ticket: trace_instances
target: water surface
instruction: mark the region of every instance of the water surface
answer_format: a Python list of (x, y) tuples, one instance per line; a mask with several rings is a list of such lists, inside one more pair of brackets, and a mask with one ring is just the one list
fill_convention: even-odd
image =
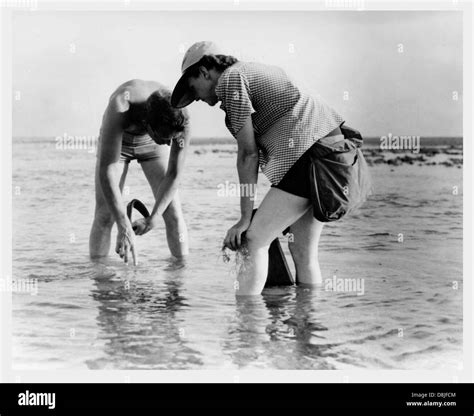
[[(17, 187), (13, 197), (13, 279), (38, 279), (38, 293), (13, 293), (13, 356), (15, 369), (397, 369), (457, 369), (462, 360), (462, 170), (440, 166), (390, 166), (383, 164), (371, 167), (376, 193), (360, 212), (340, 222), (327, 225), (323, 231), (320, 246), (320, 261), (324, 279), (364, 279), (364, 293), (330, 291), (323, 288), (312, 290), (294, 287), (268, 289), (257, 299), (237, 301), (234, 295), (235, 264), (222, 262), (220, 247), (226, 230), (239, 219), (238, 198), (217, 197), (218, 185), (226, 180), (237, 182), (235, 158), (227, 145), (206, 146), (206, 152), (191, 150), (181, 188), (183, 207), (190, 234), (191, 255), (184, 264), (170, 258), (163, 227), (138, 239), (140, 265), (136, 268), (124, 266), (115, 255), (103, 264), (92, 263), (88, 257), (88, 239), (94, 207), (93, 177), (95, 154), (82, 150), (56, 150), (54, 141), (13, 141), (13, 186)], [(150, 207), (153, 203), (152, 195), (138, 164), (131, 163), (124, 199), (140, 198)], [(261, 176), (260, 196), (264, 195), (270, 184)], [(453, 186), (458, 186), (459, 195), (453, 195)]]

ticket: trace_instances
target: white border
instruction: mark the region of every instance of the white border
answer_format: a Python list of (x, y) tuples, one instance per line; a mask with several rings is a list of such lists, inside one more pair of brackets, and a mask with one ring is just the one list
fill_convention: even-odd
[[(472, 282), (473, 224), (471, 215), (474, 211), (472, 196), (473, 173), (472, 116), (472, 32), (473, 8), (470, 2), (453, 0), (439, 1), (384, 1), (352, 0), (279, 2), (271, 1), (252, 2), (243, 0), (218, 1), (141, 1), (129, 0), (115, 1), (49, 2), (32, 0), (32, 9), (17, 7), (0, 9), (2, 26), (2, 64), (0, 68), (1, 88), (1, 126), (2, 137), (1, 168), (2, 174), (1, 187), (2, 203), (0, 209), (2, 249), (0, 253), (2, 278), (12, 275), (12, 158), (11, 154), (12, 144), (12, 95), (11, 48), (12, 30), (11, 19), (13, 10), (28, 11), (32, 13), (61, 10), (69, 11), (73, 10), (94, 11), (104, 10), (127, 11), (164, 10), (182, 11), (187, 10), (306, 10), (316, 11), (393, 10), (428, 10), (463, 11), (464, 19), (463, 40), (463, 129), (464, 135), (463, 194), (464, 225), (463, 260), (464, 368), (459, 371), (405, 371), (401, 370), (379, 371), (356, 370), (306, 371), (263, 370), (201, 371), (102, 371), (98, 370), (64, 371), (15, 371), (11, 369), (11, 294), (7, 292), (0, 293), (0, 332), (1, 336), (0, 351), (0, 382), (179, 382), (326, 382), (330, 383), (351, 382), (414, 382), (418, 383), (449, 382), (472, 382), (474, 356), (472, 338), (473, 311), (472, 302), (474, 295)], [(344, 8), (335, 6), (344, 2), (355, 7)], [(6, 6), (15, 5), (14, 1), (6, 0)], [(18, 0), (17, 4), (25, 4), (26, 0)]]

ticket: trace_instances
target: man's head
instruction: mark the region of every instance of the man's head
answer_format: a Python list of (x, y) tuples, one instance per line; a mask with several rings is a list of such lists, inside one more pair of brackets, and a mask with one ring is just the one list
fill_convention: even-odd
[(173, 108), (170, 103), (171, 96), (170, 92), (154, 91), (147, 100), (146, 105), (146, 117), (145, 124), (148, 132), (152, 139), (159, 144), (170, 144), (171, 140), (181, 138), (186, 134), (188, 126), (188, 116), (186, 110)]

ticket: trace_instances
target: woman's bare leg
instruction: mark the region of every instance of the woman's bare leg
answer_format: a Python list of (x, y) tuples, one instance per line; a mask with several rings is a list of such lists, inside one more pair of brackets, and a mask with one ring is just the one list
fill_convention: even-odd
[(320, 237), (324, 224), (313, 217), (313, 211), (311, 207), (298, 221), (291, 225), (290, 230), (291, 235), (289, 239), (289, 248), (295, 264), (296, 270), (296, 283), (307, 285), (318, 285), (322, 284), (322, 278), (318, 258), (318, 248)]
[(256, 295), (260, 294), (265, 284), (268, 271), (268, 251), (270, 243), (286, 228), (297, 221), (307, 210), (309, 206), (309, 200), (298, 196), (293, 195), (276, 188), (271, 188), (265, 197), (257, 211), (246, 234), (247, 238), (246, 247), (242, 248), (248, 250), (248, 254), (244, 254), (244, 260), (239, 270), (237, 279), (238, 283), (236, 290), (236, 295), (241, 296)]

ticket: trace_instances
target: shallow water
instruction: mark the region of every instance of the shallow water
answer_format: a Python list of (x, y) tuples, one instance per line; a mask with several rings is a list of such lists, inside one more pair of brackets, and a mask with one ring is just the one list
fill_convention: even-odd
[[(13, 141), (13, 279), (38, 279), (38, 293), (13, 292), (13, 356), (15, 369), (254, 369), (458, 369), (462, 359), (462, 170), (440, 166), (378, 166), (371, 167), (376, 193), (360, 212), (340, 222), (327, 225), (323, 231), (320, 246), (320, 261), (324, 279), (357, 279), (364, 284), (364, 293), (331, 291), (328, 286), (312, 290), (292, 287), (267, 289), (255, 300), (237, 301), (234, 295), (235, 264), (222, 262), (220, 247), (225, 231), (239, 218), (238, 198), (217, 197), (217, 185), (227, 180), (237, 182), (234, 155), (218, 151), (231, 148), (225, 145), (207, 146), (207, 152), (196, 153), (191, 149), (181, 188), (183, 207), (190, 234), (191, 253), (185, 264), (170, 259), (163, 228), (138, 239), (140, 265), (136, 268), (126, 267), (115, 254), (105, 264), (92, 263), (88, 258), (88, 240), (94, 205), (93, 177), (95, 154), (82, 150), (57, 150), (54, 142)], [(139, 166), (131, 163), (125, 199), (139, 198), (151, 207), (153, 198)], [(264, 195), (269, 184), (262, 176), (260, 196)], [(453, 186), (458, 186), (459, 195), (453, 195)]]

